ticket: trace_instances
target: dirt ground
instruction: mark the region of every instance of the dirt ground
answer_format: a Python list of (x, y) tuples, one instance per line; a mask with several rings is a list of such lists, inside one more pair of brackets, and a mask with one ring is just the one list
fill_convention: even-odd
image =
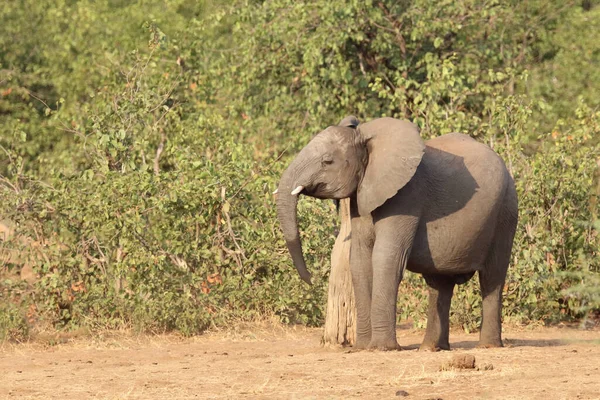
[[(212, 333), (196, 338), (186, 339), (170, 336), (136, 337), (120, 335), (71, 339), (61, 345), (42, 340), (28, 344), (3, 344), (0, 348), (0, 399), (152, 399), (235, 398), (269, 399), (340, 398), (481, 399), (600, 399), (600, 330), (582, 330), (566, 328), (505, 329), (505, 347), (497, 349), (476, 349), (477, 334), (451, 333), (451, 351), (433, 353), (416, 351), (424, 332), (405, 328), (398, 329), (398, 339), (404, 350), (397, 352), (353, 352), (340, 348), (325, 348), (320, 345), (321, 329), (252, 327), (233, 331)], [(454, 356), (472, 354), (476, 360), (476, 369), (439, 369)]]

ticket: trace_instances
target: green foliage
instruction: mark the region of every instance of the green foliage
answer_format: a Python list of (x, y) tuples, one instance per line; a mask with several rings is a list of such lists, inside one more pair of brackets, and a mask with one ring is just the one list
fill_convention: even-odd
[[(500, 152), (516, 179), (520, 202), (520, 223), (505, 293), (505, 315), (514, 321), (553, 320), (582, 317), (599, 307), (597, 290), (599, 245), (597, 199), (600, 194), (599, 116), (592, 90), (599, 81), (591, 70), (598, 30), (584, 29), (598, 12), (559, 1), (324, 1), (230, 1), (150, 0), (137, 4), (119, 0), (38, 2), (27, 0), (0, 4), (0, 221), (13, 221), (15, 234), (0, 243), (0, 337), (25, 338), (37, 323), (60, 329), (133, 327), (146, 331), (176, 330), (190, 335), (212, 326), (276, 315), (285, 323), (321, 324), (324, 316), (330, 252), (337, 223), (332, 203), (304, 199), (299, 202), (300, 227), (308, 266), (314, 274), (314, 286), (303, 285), (292, 266), (276, 220), (272, 191), (289, 160), (315, 133), (350, 113), (364, 120), (386, 115), (411, 119), (420, 125), (425, 138), (453, 131), (466, 131)], [(420, 276), (408, 274), (400, 289), (400, 317), (423, 322), (428, 296)], [(452, 312), (455, 323), (472, 330), (479, 322), (480, 296), (475, 279), (457, 289)], [(18, 277), (31, 267), (38, 278), (31, 284)], [(571, 56), (572, 49), (589, 61), (588, 65)], [(572, 32), (586, 31), (580, 39)]]
[(30, 332), (29, 325), (27, 322), (23, 311), (16, 307), (9, 305), (2, 305), (0, 308), (0, 342), (8, 339), (19, 342), (25, 341), (29, 338)]
[(574, 114), (578, 105), (578, 100), (582, 100), (589, 106), (593, 108), (600, 106), (600, 101), (596, 94), (600, 89), (600, 72), (596, 66), (600, 61), (600, 53), (597, 49), (598, 35), (600, 28), (600, 9), (596, 0), (596, 6), (589, 9), (581, 7), (573, 7), (556, 28), (548, 32), (540, 42), (534, 58), (535, 62), (532, 66), (532, 78), (527, 85), (527, 91), (531, 97), (545, 101), (549, 105), (543, 110), (544, 116), (540, 118), (544, 128), (551, 129), (558, 118), (568, 118)]
[[(520, 195), (520, 206), (523, 211), (520, 222), (522, 227), (516, 239), (515, 268), (517, 272), (510, 277), (508, 292), (514, 293), (513, 302), (521, 298), (520, 313), (524, 308), (533, 319), (560, 320), (560, 314), (556, 315), (556, 307), (563, 313), (575, 317), (582, 305), (575, 297), (562, 297), (560, 290), (574, 285), (568, 274), (561, 272), (600, 273), (600, 264), (597, 257), (600, 247), (598, 232), (592, 225), (597, 213), (596, 207), (590, 207), (590, 195), (594, 190), (594, 178), (600, 153), (598, 146), (593, 144), (593, 140), (600, 132), (597, 119), (600, 115), (584, 107), (577, 110), (578, 118), (568, 124), (559, 124), (552, 133), (543, 137), (543, 146), (516, 175)], [(519, 270), (535, 272), (533, 275), (518, 274)]]

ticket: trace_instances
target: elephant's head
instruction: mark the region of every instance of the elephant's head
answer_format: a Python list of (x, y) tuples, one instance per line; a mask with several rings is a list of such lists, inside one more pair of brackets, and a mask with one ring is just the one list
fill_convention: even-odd
[(331, 126), (318, 134), (303, 148), (284, 173), (278, 188), (277, 209), (284, 236), (295, 266), (303, 280), (310, 284), (310, 274), (306, 268), (298, 229), (296, 212), (299, 193), (319, 198), (340, 199), (356, 195), (358, 210), (361, 215), (367, 215), (399, 191), (413, 176), (422, 158), (425, 146), (419, 135), (419, 129), (412, 123), (391, 118), (382, 118), (360, 125), (355, 117), (350, 116), (343, 119), (338, 126)]

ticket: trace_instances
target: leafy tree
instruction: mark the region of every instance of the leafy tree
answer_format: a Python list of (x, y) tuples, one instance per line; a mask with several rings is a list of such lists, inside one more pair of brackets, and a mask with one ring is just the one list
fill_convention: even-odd
[[(521, 221), (506, 289), (505, 315), (517, 321), (577, 319), (598, 308), (597, 292), (589, 287), (598, 277), (599, 236), (597, 222), (599, 116), (593, 90), (599, 82), (592, 66), (598, 31), (590, 28), (598, 11), (595, 2), (531, 1), (311, 1), (231, 1), (151, 0), (135, 3), (117, 0), (36, 2), (27, 0), (0, 4), (0, 222), (9, 221), (15, 233), (0, 243), (0, 335), (23, 339), (40, 323), (56, 327), (131, 327), (151, 331), (175, 330), (192, 335), (212, 325), (273, 315), (288, 323), (322, 324), (326, 283), (337, 218), (332, 203), (301, 200), (299, 210), (308, 266), (314, 271), (316, 285), (307, 289), (293, 271), (276, 220), (271, 192), (289, 159), (318, 131), (351, 113), (365, 120), (385, 115), (415, 120), (425, 138), (453, 131), (465, 131), (500, 151), (517, 180), (521, 205)], [(424, 291), (420, 277), (409, 274), (401, 289), (401, 316), (424, 320)], [(469, 330), (477, 324), (479, 299), (476, 285), (470, 284), (456, 294), (453, 321)], [(38, 278), (32, 283), (20, 278), (29, 267)]]
[(527, 93), (533, 98), (544, 100), (547, 106), (541, 111), (545, 114), (538, 117), (545, 128), (550, 130), (559, 118), (564, 119), (571, 117), (575, 114), (580, 99), (588, 106), (596, 109), (600, 104), (598, 98), (595, 94), (600, 90), (600, 73), (595, 66), (600, 60), (600, 55), (597, 50), (598, 35), (600, 19), (600, 7), (591, 7), (592, 2), (588, 2), (588, 7), (573, 6), (566, 15), (558, 22), (553, 30), (548, 30), (536, 49), (531, 61), (531, 78), (527, 84)]

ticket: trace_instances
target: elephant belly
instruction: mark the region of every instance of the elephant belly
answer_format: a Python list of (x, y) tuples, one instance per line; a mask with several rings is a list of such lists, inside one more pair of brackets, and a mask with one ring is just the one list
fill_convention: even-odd
[(460, 233), (462, 224), (458, 222), (454, 224), (441, 221), (439, 223), (431, 222), (417, 232), (407, 267), (410, 271), (423, 274), (437, 274), (450, 275), (465, 274), (482, 269), (489, 249), (492, 238), (491, 232), (481, 231), (474, 233)]
[(472, 272), (482, 269), (488, 254), (491, 243), (495, 235), (499, 208), (499, 202), (494, 201), (491, 205), (487, 196), (476, 193), (461, 210), (436, 218), (424, 218), (420, 223), (415, 238), (407, 267), (411, 271), (421, 273), (430, 273), (454, 275)]

